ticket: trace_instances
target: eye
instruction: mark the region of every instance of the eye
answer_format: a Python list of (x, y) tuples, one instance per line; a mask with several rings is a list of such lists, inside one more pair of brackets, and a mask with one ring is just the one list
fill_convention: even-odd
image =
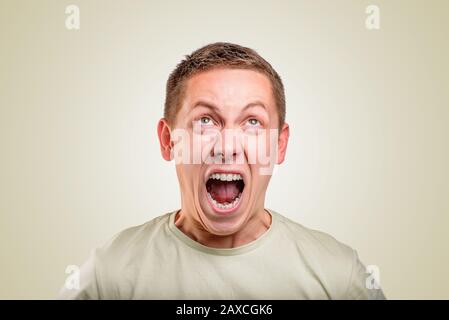
[(213, 123), (211, 118), (209, 117), (203, 116), (205, 117), (201, 117), (200, 120), (199, 119), (201, 125), (209, 125)]
[(260, 121), (254, 118), (252, 118), (248, 120), (248, 122), (251, 126), (255, 126), (260, 125)]

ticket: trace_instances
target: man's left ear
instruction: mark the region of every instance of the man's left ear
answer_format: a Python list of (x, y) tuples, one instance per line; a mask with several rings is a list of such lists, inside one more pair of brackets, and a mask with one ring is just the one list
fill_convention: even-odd
[(278, 142), (278, 151), (277, 164), (281, 164), (284, 160), (285, 158), (286, 152), (289, 136), (289, 125), (285, 122), (281, 130), (280, 130)]

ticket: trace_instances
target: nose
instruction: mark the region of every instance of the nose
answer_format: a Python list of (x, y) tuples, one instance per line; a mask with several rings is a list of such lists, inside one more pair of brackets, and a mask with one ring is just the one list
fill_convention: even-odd
[(243, 154), (242, 141), (241, 137), (238, 131), (231, 129), (225, 129), (217, 134), (214, 146), (211, 151), (211, 156), (215, 161), (215, 163), (221, 163), (232, 164), (239, 163), (238, 161)]

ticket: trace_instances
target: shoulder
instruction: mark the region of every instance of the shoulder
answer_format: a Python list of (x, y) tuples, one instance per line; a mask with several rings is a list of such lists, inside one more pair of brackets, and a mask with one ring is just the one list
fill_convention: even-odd
[(148, 247), (151, 243), (156, 242), (163, 236), (168, 225), (171, 212), (156, 217), (142, 224), (126, 228), (116, 234), (105, 243), (96, 249), (97, 256), (102, 259), (112, 259), (117, 262), (124, 259), (128, 256), (132, 256), (137, 254), (141, 251)]
[(322, 231), (307, 227), (302, 224), (292, 220), (272, 210), (269, 211), (273, 212), (276, 216), (279, 227), (284, 233), (287, 236), (296, 243), (301, 246), (302, 249), (307, 250), (313, 250), (314, 252), (321, 253), (323, 256), (336, 257), (351, 261), (354, 257), (354, 250), (348, 245), (338, 240), (333, 236), (328, 233)]
[(306, 267), (311, 276), (319, 281), (321, 285), (325, 290), (330, 298), (344, 298), (351, 285), (351, 279), (354, 267), (356, 263), (357, 253), (352, 247), (338, 240), (333, 236), (325, 232), (307, 227), (284, 216), (275, 212), (281, 236), (288, 242), (292, 244), (293, 248), (299, 257), (300, 263)]
[(284, 216), (272, 210), (269, 210), (276, 215), (276, 217), (283, 235), (288, 238), (289, 242), (293, 243), (301, 257), (302, 261), (304, 261), (315, 278), (319, 280), (332, 299), (386, 299), (378, 281), (374, 276), (369, 274), (365, 266), (360, 259), (357, 251), (350, 246), (338, 240), (330, 234), (307, 227)]
[(169, 221), (170, 213), (166, 213), (142, 224), (124, 229), (116, 234), (102, 245), (97, 247), (92, 250), (86, 262), (80, 267), (80, 284), (78, 290), (70, 290), (63, 287), (59, 294), (59, 299), (101, 299), (120, 298), (133, 290), (129, 288), (127, 283), (131, 276), (134, 276), (142, 260), (148, 258), (145, 254), (152, 245), (159, 243), (167, 243), (164, 240), (164, 231)]
[(119, 232), (104, 244), (95, 250), (95, 272), (99, 288), (100, 296), (104, 298), (121, 298), (131, 296), (133, 289), (133, 285), (138, 280), (142, 266), (150, 266), (155, 261), (159, 261), (163, 258), (169, 247), (171, 242), (167, 231), (171, 212), (154, 218), (140, 225), (127, 228)]
[(155, 235), (163, 229), (168, 223), (171, 212), (156, 217), (142, 224), (130, 227), (127, 228), (117, 233), (102, 246), (102, 249), (108, 249), (112, 250), (117, 249), (130, 244), (137, 244), (151, 239)]

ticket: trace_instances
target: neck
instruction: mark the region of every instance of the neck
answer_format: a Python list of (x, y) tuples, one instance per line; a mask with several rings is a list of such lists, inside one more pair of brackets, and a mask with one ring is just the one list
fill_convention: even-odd
[(212, 234), (203, 228), (201, 224), (193, 218), (193, 215), (188, 213), (182, 209), (175, 215), (175, 224), (181, 231), (192, 239), (206, 246), (214, 248), (233, 248), (242, 246), (251, 242), (257, 239), (269, 229), (271, 224), (271, 216), (263, 207), (255, 212), (245, 224), (243, 228), (233, 234), (224, 236)]

